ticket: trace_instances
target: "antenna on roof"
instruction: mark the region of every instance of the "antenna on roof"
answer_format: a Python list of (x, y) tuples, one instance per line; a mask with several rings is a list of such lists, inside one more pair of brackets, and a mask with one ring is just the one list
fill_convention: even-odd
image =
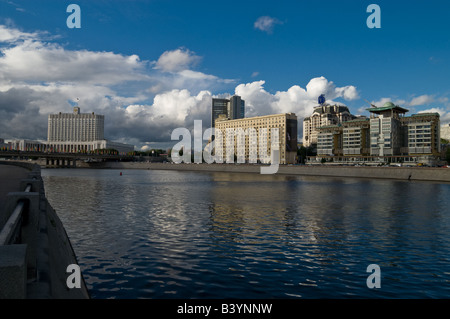
[(367, 103), (371, 105), (371, 107), (372, 107), (376, 108), (377, 106), (369, 102), (368, 100), (364, 99)]

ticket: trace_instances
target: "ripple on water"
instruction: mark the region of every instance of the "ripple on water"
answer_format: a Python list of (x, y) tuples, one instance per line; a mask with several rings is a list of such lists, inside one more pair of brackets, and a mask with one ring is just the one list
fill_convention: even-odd
[[(319, 178), (191, 173), (187, 172), (124, 170), (121, 177), (113, 170), (44, 170), (42, 172), (48, 199), (61, 218), (75, 250), (87, 284), (93, 298), (447, 298), (450, 293), (450, 272), (446, 271), (450, 262), (449, 219), (450, 185), (444, 184)], [(372, 290), (366, 287), (367, 266), (372, 263), (380, 264), (382, 272), (382, 289)]]

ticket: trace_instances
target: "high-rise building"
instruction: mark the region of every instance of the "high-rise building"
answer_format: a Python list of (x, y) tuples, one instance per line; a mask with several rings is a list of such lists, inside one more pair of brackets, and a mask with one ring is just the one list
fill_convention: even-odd
[(402, 118), (402, 124), (404, 127), (404, 146), (408, 148), (408, 153), (412, 155), (423, 154), (428, 154), (439, 155), (441, 150), (440, 135), (440, 117), (439, 113), (418, 113), (411, 116)]
[(94, 113), (80, 113), (80, 108), (77, 106), (73, 108), (73, 113), (66, 113), (50, 114), (48, 118), (48, 138), (46, 143), (40, 143), (38, 144), (25, 141), (19, 145), (20, 149), (27, 149), (54, 152), (67, 152), (71, 153), (92, 151), (100, 149), (114, 149), (121, 153), (127, 153), (134, 150), (134, 145), (114, 142), (104, 139), (104, 115), (98, 115)]
[[(216, 136), (215, 144), (216, 148), (216, 155), (221, 153), (225, 161), (227, 145), (234, 142), (234, 154), (243, 156), (246, 162), (249, 162), (250, 158), (257, 158), (260, 162), (265, 163), (270, 162), (270, 158), (272, 147), (275, 144), (279, 150), (279, 164), (288, 164), (295, 163), (297, 152), (297, 116), (293, 113), (279, 114), (255, 117), (230, 120), (223, 115), (216, 120), (216, 129), (222, 131), (222, 141), (219, 141)], [(272, 128), (278, 128), (278, 140), (276, 141), (272, 135)], [(237, 133), (231, 136), (232, 140), (228, 139), (227, 130), (233, 130)], [(243, 133), (243, 138), (238, 133), (241, 129)], [(264, 144), (264, 147), (259, 147)]]
[(229, 101), (228, 99), (214, 98), (212, 100), (212, 110), (211, 127), (215, 127), (215, 120), (221, 115), (225, 115), (228, 119), (228, 105)]
[(237, 119), (244, 118), (245, 116), (245, 101), (240, 98), (242, 97), (235, 95), (230, 98), (228, 105), (228, 114), (230, 119)]
[(351, 114), (347, 106), (339, 105), (330, 105), (325, 103), (323, 95), (319, 99), (320, 105), (315, 107), (312, 115), (303, 119), (303, 146), (308, 147), (312, 145), (316, 145), (318, 142), (318, 130), (320, 127), (339, 124), (345, 121), (347, 121), (357, 118)]
[(343, 159), (347, 158), (360, 159), (377, 158), (381, 160), (407, 161), (411, 162), (438, 157), (441, 151), (440, 138), (440, 117), (438, 113), (422, 113), (405, 116), (403, 115), (409, 111), (388, 101), (381, 107), (374, 106), (368, 109), (371, 114), (370, 119), (362, 117), (336, 124), (319, 127), (318, 134), (317, 155), (323, 157), (330, 157)]
[(211, 127), (215, 127), (215, 122), (219, 115), (225, 115), (225, 117), (231, 120), (236, 119), (245, 118), (245, 101), (239, 96), (235, 95), (229, 98), (231, 99), (216, 98), (212, 98)]
[(342, 145), (343, 149), (343, 155), (370, 155), (370, 119), (365, 117), (360, 117), (353, 120), (347, 121), (342, 123), (343, 129), (343, 141)]
[(395, 105), (391, 102), (386, 102), (383, 107), (372, 107), (368, 109), (371, 114), (370, 123), (370, 155), (389, 156), (401, 154), (400, 146), (402, 146), (403, 136), (402, 124), (401, 119), (408, 110)]
[(48, 141), (51, 142), (67, 141), (74, 142), (90, 142), (104, 139), (104, 116), (91, 113), (80, 113), (80, 107), (73, 107), (73, 113), (68, 113), (50, 114), (48, 117)]
[(359, 117), (356, 119), (344, 122), (341, 124), (319, 127), (318, 132), (317, 154), (327, 156), (368, 155), (370, 154), (369, 141), (369, 134), (370, 122), (368, 118), (364, 117)]

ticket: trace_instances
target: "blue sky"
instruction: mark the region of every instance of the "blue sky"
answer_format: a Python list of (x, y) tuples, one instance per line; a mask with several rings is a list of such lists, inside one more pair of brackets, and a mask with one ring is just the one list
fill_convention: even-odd
[[(319, 93), (326, 93), (329, 101), (348, 105), (353, 114), (365, 114), (366, 100), (380, 104), (390, 99), (414, 112), (439, 111), (442, 122), (450, 122), (450, 3), (446, 1), (254, 1), (134, 1), (104, 0), (40, 1), (0, 0), (0, 41), (0, 72), (0, 110), (5, 121), (0, 137), (11, 138), (46, 138), (46, 116), (49, 112), (70, 111), (68, 100), (86, 92), (79, 100), (83, 111), (104, 113), (107, 121), (106, 133), (111, 139), (134, 143), (139, 147), (163, 144), (174, 127), (191, 126), (195, 118), (207, 120), (209, 116), (208, 104), (212, 96), (240, 93), (248, 103), (247, 116), (276, 112), (295, 111), (300, 120), (311, 111)], [(371, 29), (366, 26), (367, 5), (377, 3), (381, 9), (381, 29)], [(81, 7), (81, 29), (68, 29), (66, 7), (73, 3)], [(12, 125), (33, 114), (44, 123), (31, 130), (28, 126)], [(17, 67), (23, 58), (27, 69)], [(15, 112), (10, 103), (19, 103)], [(257, 21), (267, 22), (258, 29)]]

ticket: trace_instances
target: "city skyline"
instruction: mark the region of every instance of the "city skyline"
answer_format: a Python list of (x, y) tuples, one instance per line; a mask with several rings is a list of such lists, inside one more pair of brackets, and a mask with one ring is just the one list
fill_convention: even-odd
[[(47, 114), (70, 111), (75, 100), (85, 110), (105, 115), (105, 134), (114, 140), (147, 149), (173, 145), (169, 135), (175, 127), (192, 127), (195, 119), (210, 123), (212, 97), (227, 98), (235, 94), (246, 100), (246, 117), (292, 112), (298, 116), (300, 138), (303, 118), (311, 114), (320, 94), (326, 94), (327, 102), (347, 105), (353, 115), (367, 115), (368, 101), (381, 106), (387, 101), (406, 107), (413, 113), (432, 111), (441, 113), (441, 124), (450, 123), (450, 92), (445, 81), (450, 69), (447, 59), (450, 45), (446, 32), (448, 23), (445, 17), (450, 5), (442, 1), (396, 3), (377, 1), (381, 9), (381, 29), (371, 29), (366, 26), (368, 0), (358, 3), (329, 1), (324, 3), (304, 2), (229, 2), (220, 4), (201, 1), (190, 3), (178, 1), (45, 1), (2, 1), (0, 8), (0, 138), (47, 139)], [(81, 29), (69, 29), (66, 25), (67, 5), (77, 3), (81, 9)]]

